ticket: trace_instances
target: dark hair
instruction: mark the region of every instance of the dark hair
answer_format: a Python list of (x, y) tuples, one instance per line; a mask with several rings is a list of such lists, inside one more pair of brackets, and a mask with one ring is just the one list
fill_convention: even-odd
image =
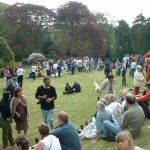
[(145, 87), (148, 87), (150, 90), (150, 81), (148, 82), (146, 82)]
[(48, 81), (46, 80), (50, 80), (50, 77), (47, 76), (43, 78), (43, 82)]
[(66, 83), (66, 86), (69, 86), (69, 83)]
[(130, 93), (126, 95), (126, 101), (129, 102), (127, 103), (131, 105), (135, 104), (136, 99), (135, 95), (134, 95)]
[(22, 150), (28, 150), (29, 148), (29, 142), (25, 136), (23, 135), (18, 135), (15, 140), (15, 144), (19, 147), (20, 146)]
[(22, 91), (22, 88), (20, 87), (18, 87), (14, 89), (14, 93), (15, 97), (19, 96), (17, 94)]
[(38, 130), (42, 137), (43, 138), (45, 136), (49, 135), (49, 126), (46, 124), (42, 124), (38, 126)]
[(109, 76), (108, 74), (108, 79), (113, 79), (114, 77), (113, 73), (112, 75), (111, 73)]
[(11, 94), (10, 91), (4, 91), (3, 94), (3, 99), (5, 100), (9, 100), (9, 95)]

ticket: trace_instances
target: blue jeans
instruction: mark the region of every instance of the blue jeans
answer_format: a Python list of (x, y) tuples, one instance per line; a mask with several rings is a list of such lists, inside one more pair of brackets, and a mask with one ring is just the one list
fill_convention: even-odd
[(54, 109), (46, 110), (42, 109), (42, 113), (44, 121), (45, 124), (49, 124), (47, 123), (49, 122), (51, 129), (54, 129), (54, 120), (53, 122)]
[(135, 68), (131, 68), (131, 76), (134, 77), (134, 74), (136, 69)]
[(57, 69), (53, 69), (55, 77), (56, 77)]
[(122, 131), (122, 130), (119, 126), (114, 124), (107, 120), (106, 119), (103, 123), (104, 127), (104, 129), (103, 133), (105, 138), (107, 138), (111, 137), (112, 134), (116, 136), (118, 133)]

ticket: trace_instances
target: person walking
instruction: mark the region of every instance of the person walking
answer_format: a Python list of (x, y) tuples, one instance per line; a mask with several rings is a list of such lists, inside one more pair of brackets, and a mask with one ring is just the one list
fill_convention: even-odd
[(36, 99), (39, 99), (40, 104), (41, 108), (44, 121), (45, 124), (48, 124), (48, 121), (52, 130), (54, 127), (54, 123), (53, 119), (54, 111), (55, 108), (54, 101), (57, 97), (56, 91), (54, 87), (50, 85), (51, 83), (51, 81), (49, 77), (44, 77), (43, 82), (45, 84), (38, 87), (36, 92), (35, 95)]

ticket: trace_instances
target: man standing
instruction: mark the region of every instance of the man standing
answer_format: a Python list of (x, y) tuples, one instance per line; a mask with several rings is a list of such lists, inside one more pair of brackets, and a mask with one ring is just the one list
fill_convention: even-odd
[(18, 83), (21, 88), (23, 84), (23, 76), (25, 72), (21, 67), (20, 65), (19, 68), (16, 73), (17, 73), (18, 79)]
[(40, 103), (43, 117), (45, 125), (46, 124), (48, 124), (48, 121), (52, 130), (54, 127), (53, 117), (55, 105), (54, 106), (54, 101), (57, 97), (56, 91), (54, 87), (50, 85), (51, 82), (49, 77), (44, 77), (44, 80), (43, 78), (44, 85), (42, 85), (38, 87), (36, 92), (35, 97), (40, 100)]
[(55, 136), (59, 139), (62, 149), (63, 150), (81, 150), (81, 147), (77, 131), (76, 127), (70, 122), (68, 120), (68, 114), (66, 112), (60, 111), (58, 114), (58, 122), (59, 126), (52, 130), (51, 130), (50, 134)]

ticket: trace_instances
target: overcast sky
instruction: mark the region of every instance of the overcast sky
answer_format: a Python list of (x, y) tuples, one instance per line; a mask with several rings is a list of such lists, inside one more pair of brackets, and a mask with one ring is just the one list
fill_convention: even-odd
[[(112, 20), (116, 21), (121, 19), (125, 20), (128, 24), (132, 25), (133, 20), (134, 22), (135, 17), (141, 13), (146, 17), (150, 17), (150, 0), (78, 0), (76, 1), (81, 2), (86, 5), (89, 9), (91, 11), (105, 13), (110, 15)], [(3, 2), (9, 4), (14, 4), (18, 2), (26, 3), (30, 3), (35, 4), (42, 5), (46, 7), (51, 9), (55, 9), (59, 7), (61, 5), (69, 1), (73, 1), (71, 0), (0, 0), (0, 2)]]

